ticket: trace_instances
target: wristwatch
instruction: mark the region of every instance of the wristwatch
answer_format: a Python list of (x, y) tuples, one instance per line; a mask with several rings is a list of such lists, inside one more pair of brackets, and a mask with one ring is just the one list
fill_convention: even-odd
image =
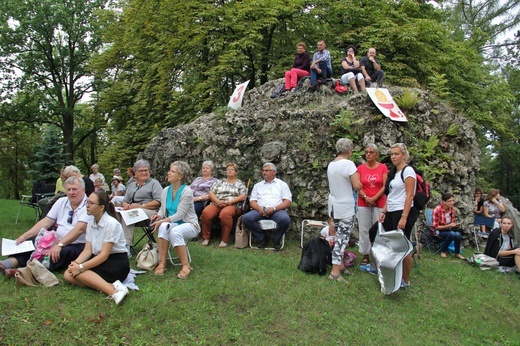
[(60, 242), (61, 243), (56, 244), (61, 248), (65, 247), (64, 246), (64, 244)]

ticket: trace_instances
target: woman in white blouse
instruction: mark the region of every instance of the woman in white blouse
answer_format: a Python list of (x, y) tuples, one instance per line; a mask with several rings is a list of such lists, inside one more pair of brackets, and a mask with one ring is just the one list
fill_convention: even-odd
[(69, 283), (79, 286), (86, 286), (104, 292), (118, 305), (128, 293), (128, 289), (120, 282), (125, 280), (130, 270), (124, 233), (121, 225), (115, 218), (114, 206), (110, 203), (108, 195), (104, 192), (96, 191), (90, 195), (87, 201), (87, 214), (94, 216), (93, 220), (87, 224), (85, 248), (76, 260), (72, 262), (64, 273), (64, 277)]

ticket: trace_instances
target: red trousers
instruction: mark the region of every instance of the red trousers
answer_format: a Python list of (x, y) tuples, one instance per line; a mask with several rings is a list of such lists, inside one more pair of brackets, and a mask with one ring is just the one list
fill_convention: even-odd
[(233, 224), (233, 218), (236, 213), (240, 213), (240, 209), (236, 209), (235, 205), (225, 207), (221, 208), (213, 204), (211, 204), (205, 207), (201, 215), (201, 224), (203, 239), (205, 240), (209, 240), (211, 235), (211, 231), (213, 219), (218, 216), (220, 220), (220, 226), (222, 234), (222, 241), (228, 243)]

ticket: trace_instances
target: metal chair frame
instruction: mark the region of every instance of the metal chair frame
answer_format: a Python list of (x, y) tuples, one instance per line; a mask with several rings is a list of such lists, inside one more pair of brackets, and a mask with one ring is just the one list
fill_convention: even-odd
[[(276, 222), (272, 220), (259, 220), (258, 222), (262, 230), (267, 232), (276, 230), (277, 226)], [(250, 248), (256, 249), (260, 249), (260, 247), (254, 246), (252, 244), (252, 232), (249, 232), (249, 244)], [(282, 236), (281, 242), (281, 246), (280, 250), (284, 248), (285, 240), (285, 232)], [(274, 247), (266, 247), (263, 249), (270, 250), (275, 250)]]
[(302, 221), (301, 228), (301, 246), (303, 249), (304, 241), (304, 237), (306, 230), (306, 228), (308, 228), (307, 232), (309, 232), (313, 229), (319, 227), (320, 229), (328, 225), (326, 221), (314, 220), (308, 219), (306, 219)]

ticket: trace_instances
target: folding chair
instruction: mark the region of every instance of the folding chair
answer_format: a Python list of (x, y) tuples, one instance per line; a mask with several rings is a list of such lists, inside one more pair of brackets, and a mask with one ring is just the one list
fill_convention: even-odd
[(32, 208), (35, 210), (35, 222), (41, 219), (42, 211), (38, 204), (41, 199), (54, 196), (55, 188), (56, 188), (55, 184), (46, 184), (40, 180), (33, 184), (32, 191), (32, 195), (22, 195), (22, 198), (20, 202), (15, 224), (17, 224), (20, 215), (21, 209), (24, 206)]
[(469, 231), (473, 233), (474, 237), (475, 245), (477, 252), (480, 252), (479, 246), (479, 241), (487, 237), (490, 234), (486, 232), (481, 232), (481, 226), (485, 226), (486, 228), (493, 229), (495, 223), (495, 219), (491, 217), (486, 217), (482, 215), (475, 214), (474, 222), (468, 225)]
[(435, 253), (439, 252), (441, 248), (441, 245), (444, 240), (440, 237), (434, 234), (432, 229), (433, 227), (432, 223), (433, 213), (433, 209), (425, 209), (425, 218), (423, 221), (424, 227), (420, 234), (420, 238), (419, 242), (424, 245), (425, 249), (426, 247), (430, 253), (434, 252)]
[(156, 243), (156, 241), (152, 233), (153, 229), (150, 228), (150, 220), (146, 220), (136, 223), (134, 228), (140, 228), (143, 230), (144, 234), (131, 246), (130, 251), (135, 255), (137, 255), (137, 250), (136, 252), (135, 248), (146, 236), (148, 238), (148, 242), (152, 242)]
[[(178, 266), (183, 264), (179, 262), (181, 261), (176, 262), (176, 260), (179, 260), (179, 256), (173, 257), (171, 253), (172, 249), (174, 251), (176, 250), (173, 248), (171, 243), (169, 244), (168, 253), (168, 257), (171, 264)], [(192, 260), (188, 245), (189, 245), (187, 242), (186, 246), (186, 250), (188, 258), (188, 262), (191, 263)]]
[(308, 233), (315, 231), (316, 228), (319, 228), (320, 230), (328, 225), (327, 222), (323, 221), (306, 219), (302, 221), (301, 230), (301, 246), (303, 249), (305, 235), (306, 231)]
[[(277, 226), (276, 222), (272, 220), (259, 220), (258, 223), (261, 229), (267, 233), (267, 236), (269, 236), (268, 232), (272, 232), (272, 231), (276, 230)], [(256, 249), (260, 249), (260, 247), (252, 245), (252, 232), (249, 232), (249, 244), (250, 248)], [(281, 240), (281, 245), (280, 250), (283, 249), (285, 241), (285, 233), (284, 233)], [(266, 247), (265, 249), (270, 250), (275, 250), (274, 248), (270, 248)]]

